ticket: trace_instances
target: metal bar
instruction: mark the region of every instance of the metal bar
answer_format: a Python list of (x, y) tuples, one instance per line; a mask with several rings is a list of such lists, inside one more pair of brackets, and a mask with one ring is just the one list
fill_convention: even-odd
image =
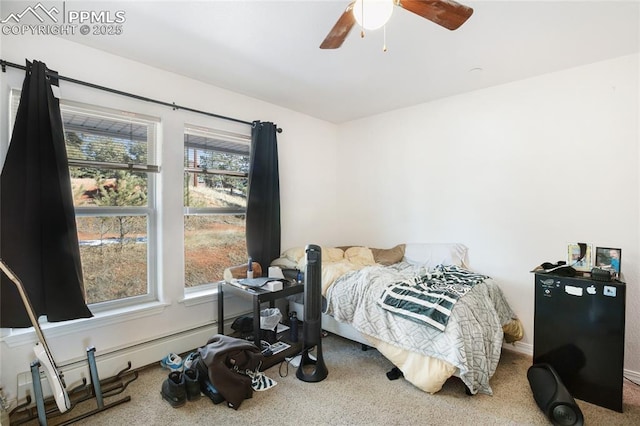
[[(253, 122), (246, 121), (230, 117), (208, 112), (191, 108), (146, 97), (95, 84), (63, 76), (49, 70), (47, 70), (47, 76), (54, 77), (61, 80), (115, 94), (169, 107), (175, 110), (183, 110), (225, 120), (253, 126)], [(0, 65), (4, 73), (7, 66), (27, 71), (26, 66), (13, 63), (0, 59)], [(282, 132), (282, 128), (277, 128), (278, 133)]]
[(228, 176), (241, 177), (245, 178), (248, 177), (248, 173), (244, 172), (240, 172), (227, 170), (215, 169), (193, 168), (185, 167), (183, 171), (190, 173), (204, 174), (213, 175), (224, 175)]
[(44, 399), (39, 369), (40, 365), (40, 361), (35, 360), (31, 364), (32, 381), (38, 416), (40, 426), (46, 426), (47, 424), (46, 412), (44, 403)]
[(98, 408), (82, 414), (78, 416), (59, 424), (58, 426), (69, 425), (79, 421), (87, 418), (101, 412), (119, 405), (123, 403), (131, 401), (131, 396), (127, 396), (123, 398), (110, 403), (105, 405), (101, 408)]
[(160, 167), (155, 165), (147, 165), (127, 163), (120, 163), (106, 162), (86, 160), (77, 160), (69, 159), (67, 164), (71, 167), (94, 167), (106, 169), (118, 170), (122, 170), (139, 171), (156, 173), (160, 171)]
[(95, 347), (92, 346), (87, 348), (87, 355), (90, 372), (91, 381), (94, 388), (94, 392), (97, 403), (98, 409), (102, 409), (104, 406), (103, 397), (95, 359)]
[(209, 215), (213, 214), (218, 215), (235, 215), (233, 216), (242, 215), (246, 215), (246, 208), (214, 208), (184, 207), (183, 212), (184, 215), (195, 215), (193, 216), (202, 215)]

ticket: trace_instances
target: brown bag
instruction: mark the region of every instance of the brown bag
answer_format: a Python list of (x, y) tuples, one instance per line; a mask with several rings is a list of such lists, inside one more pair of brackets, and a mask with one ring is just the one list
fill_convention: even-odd
[(253, 390), (251, 386), (252, 379), (246, 373), (247, 369), (252, 372), (259, 370), (264, 358), (259, 348), (249, 341), (219, 334), (212, 337), (204, 347), (198, 349), (201, 361), (205, 364), (210, 382), (227, 401), (228, 406), (237, 410), (243, 400), (252, 397)]

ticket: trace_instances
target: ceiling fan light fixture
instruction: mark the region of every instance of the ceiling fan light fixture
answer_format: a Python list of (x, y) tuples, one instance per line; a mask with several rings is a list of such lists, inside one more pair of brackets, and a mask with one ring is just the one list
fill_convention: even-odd
[(394, 0), (356, 0), (353, 6), (353, 14), (357, 23), (366, 30), (373, 30), (381, 28), (389, 21), (394, 9)]

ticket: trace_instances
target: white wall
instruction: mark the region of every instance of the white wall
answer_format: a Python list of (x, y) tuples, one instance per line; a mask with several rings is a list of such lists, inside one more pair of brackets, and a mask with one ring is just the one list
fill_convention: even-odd
[[(42, 61), (62, 75), (152, 98), (248, 121), (258, 120), (276, 122), (284, 131), (278, 136), (281, 182), (283, 246), (302, 245), (339, 234), (337, 228), (325, 211), (336, 211), (336, 125), (254, 99), (236, 94), (167, 72), (54, 37), (22, 37), (3, 37), (1, 57), (9, 62), (24, 64), (25, 59)], [(62, 98), (160, 117), (162, 122), (161, 186), (160, 249), (159, 253), (161, 302), (135, 314), (123, 313), (45, 327), (45, 335), (59, 365), (85, 359), (85, 347), (95, 345), (101, 378), (111, 376), (132, 361), (134, 367), (157, 361), (169, 352), (182, 352), (203, 345), (218, 329), (210, 324), (218, 318), (214, 296), (183, 301), (183, 246), (172, 241), (181, 241), (183, 232), (182, 209), (183, 126), (184, 122), (204, 126), (235, 126), (232, 123), (110, 94), (63, 81), (61, 85)], [(33, 332), (9, 335), (5, 328), (0, 335), (0, 384), (8, 394), (15, 397), (17, 374), (29, 371), (35, 337)], [(0, 152), (5, 153), (9, 140), (7, 121), (8, 89), (21, 86), (25, 72), (9, 67), (6, 73), (0, 73), (0, 115), (1, 119)], [(68, 385), (89, 372), (79, 363), (64, 369)], [(227, 317), (250, 306), (238, 304), (225, 309)], [(140, 345), (122, 353), (120, 349)], [(196, 330), (188, 333), (180, 333), (190, 329)]]
[(469, 247), (471, 267), (497, 278), (513, 308), (525, 325), (524, 345), (531, 352), (533, 328), (533, 276), (528, 271), (545, 261), (565, 260), (567, 243), (581, 241), (598, 246), (622, 248), (622, 272), (627, 284), (627, 315), (625, 367), (640, 373), (640, 321), (639, 220), (639, 115), (638, 55), (633, 55), (403, 109), (348, 123), (340, 127), (339, 178), (341, 182), (339, 200), (341, 219), (347, 224), (337, 244), (361, 243), (388, 247), (401, 242), (462, 242)]
[[(543, 261), (564, 259), (566, 243), (580, 241), (623, 248), (622, 267), (628, 285), (626, 369), (640, 372), (640, 340), (638, 326), (640, 303), (638, 256), (640, 238), (638, 120), (638, 56), (630, 56), (437, 101), (337, 126), (279, 107), (53, 37), (3, 37), (1, 57), (22, 64), (25, 58), (40, 60), (63, 75), (146, 96), (249, 121), (256, 119), (277, 122), (285, 131), (278, 136), (282, 194), (283, 248), (311, 243), (334, 245), (360, 243), (382, 247), (408, 241), (459, 241), (469, 246), (471, 266), (499, 279), (508, 298), (526, 328), (524, 350), (532, 350), (533, 280), (529, 270)], [(45, 333), (59, 364), (83, 359), (85, 346), (96, 346), (101, 377), (114, 374), (130, 359), (135, 367), (156, 361), (170, 351), (184, 351), (199, 345), (217, 328), (209, 325), (217, 318), (214, 297), (182, 302), (182, 246), (170, 243), (182, 238), (182, 123), (211, 125), (204, 117), (107, 94), (61, 82), (62, 97), (161, 117), (163, 126), (161, 264), (162, 303), (132, 317), (121, 314), (118, 325), (99, 318), (46, 328)], [(17, 374), (29, 371), (33, 333), (0, 338), (0, 383), (15, 396)], [(7, 100), (7, 89), (21, 84), (24, 73), (12, 69), (0, 74), (0, 98)], [(3, 152), (8, 144), (6, 100), (0, 103), (0, 147)], [(67, 379), (83, 374), (80, 367), (67, 373)], [(179, 333), (179, 339), (161, 339)]]

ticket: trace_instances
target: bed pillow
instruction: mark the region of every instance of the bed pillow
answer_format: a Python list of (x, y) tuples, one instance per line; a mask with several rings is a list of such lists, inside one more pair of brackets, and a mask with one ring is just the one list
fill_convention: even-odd
[(371, 249), (364, 247), (351, 247), (344, 252), (344, 256), (351, 264), (362, 267), (375, 264), (376, 263)]
[(270, 263), (270, 266), (275, 266), (279, 267), (283, 269), (287, 269), (296, 268), (298, 263), (288, 258), (283, 256), (275, 259)]
[(405, 244), (400, 244), (390, 249), (386, 249), (370, 248), (376, 263), (386, 266), (392, 265), (401, 262), (405, 254)]
[(305, 250), (304, 247), (295, 247), (287, 250), (283, 253), (281, 257), (285, 258), (297, 263), (305, 254)]
[[(344, 251), (341, 249), (333, 247), (321, 247), (321, 259), (322, 265), (339, 262), (344, 259)], [(302, 271), (306, 270), (306, 255), (305, 250), (303, 247), (301, 257), (298, 259), (296, 268)]]
[(334, 247), (322, 247), (321, 257), (323, 262), (337, 262), (341, 261), (344, 257), (344, 252), (342, 249)]
[(429, 268), (433, 267), (439, 264), (448, 265), (454, 265), (463, 267), (467, 267), (467, 253), (468, 249), (465, 245), (457, 243), (408, 243), (405, 245), (404, 260), (408, 263)]

